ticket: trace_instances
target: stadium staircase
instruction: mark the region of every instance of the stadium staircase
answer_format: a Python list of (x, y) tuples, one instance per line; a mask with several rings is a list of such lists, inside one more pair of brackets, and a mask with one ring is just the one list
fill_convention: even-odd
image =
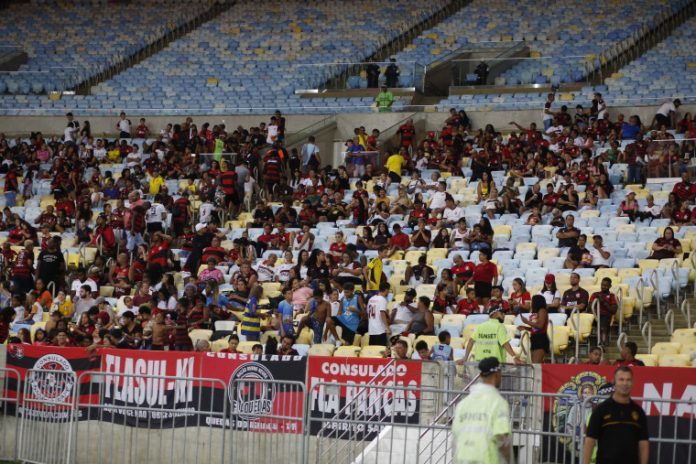
[[(456, 13), (471, 2), (473, 0), (452, 0), (441, 9), (425, 20), (408, 29), (394, 39), (383, 46), (366, 59), (373, 59), (377, 62), (386, 62), (391, 55), (403, 49), (424, 31), (431, 28), (435, 25)], [(348, 78), (352, 75), (359, 73), (360, 69), (350, 68), (339, 75), (332, 78), (325, 83), (321, 88), (330, 89), (342, 89), (347, 88)]]
[(146, 46), (134, 54), (127, 57), (105, 70), (105, 71), (82, 82), (76, 88), (76, 93), (84, 95), (90, 94), (93, 86), (110, 79), (115, 75), (120, 73), (162, 50), (170, 43), (193, 31), (205, 23), (213, 20), (221, 14), (231, 8), (236, 2), (233, 0), (225, 0), (214, 3), (210, 8), (203, 11), (188, 22), (171, 31), (155, 42)]
[(657, 45), (672, 34), (677, 28), (693, 17), (696, 13), (696, 1), (692, 1), (690, 5), (673, 14), (673, 15), (663, 19), (659, 26), (648, 32), (645, 36), (638, 40), (630, 47), (624, 50), (614, 58), (610, 60), (606, 60), (591, 77), (591, 81), (596, 85), (603, 84), (604, 79), (610, 77), (615, 73), (619, 72), (621, 68), (636, 60), (649, 50)]

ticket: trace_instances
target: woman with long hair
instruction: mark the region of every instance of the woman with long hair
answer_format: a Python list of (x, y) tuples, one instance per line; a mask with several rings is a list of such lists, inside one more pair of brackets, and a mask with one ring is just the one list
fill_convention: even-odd
[(546, 301), (542, 295), (535, 295), (532, 299), (531, 308), (532, 306), (532, 313), (529, 318), (520, 315), (522, 322), (528, 325), (518, 327), (519, 330), (526, 330), (531, 333), (530, 342), (530, 346), (532, 358), (532, 363), (537, 364), (543, 363), (545, 355), (550, 352), (550, 343), (548, 333), (548, 311), (546, 305)]

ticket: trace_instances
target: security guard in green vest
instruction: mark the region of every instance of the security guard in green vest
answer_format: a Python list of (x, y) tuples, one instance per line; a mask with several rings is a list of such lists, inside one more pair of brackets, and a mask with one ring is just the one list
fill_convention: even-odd
[(521, 364), (519, 356), (515, 354), (510, 344), (510, 338), (506, 329), (503, 323), (504, 315), (500, 307), (496, 305), (491, 308), (489, 314), (489, 320), (484, 323), (477, 326), (467, 345), (465, 355), (458, 363), (461, 364), (465, 363), (474, 349), (474, 359), (478, 361), (490, 357), (494, 357), (501, 363), (505, 363), (505, 351), (514, 359), (515, 364)]

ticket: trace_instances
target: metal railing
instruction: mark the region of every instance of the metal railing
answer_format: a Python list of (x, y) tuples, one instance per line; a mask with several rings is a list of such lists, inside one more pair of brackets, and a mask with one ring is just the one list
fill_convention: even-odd
[(681, 305), (680, 306), (680, 310), (685, 318), (687, 323), (685, 327), (690, 328), (692, 327), (691, 322), (691, 310), (689, 301), (685, 298)]
[(651, 354), (652, 348), (652, 325), (651, 321), (646, 321), (643, 325), (641, 329), (641, 334), (643, 341), (647, 344), (648, 348), (648, 354)]
[(666, 326), (669, 336), (670, 334), (671, 336), (674, 331), (674, 310), (670, 309), (666, 313), (664, 317), (665, 326)]
[(661, 306), (661, 302), (662, 298), (661, 295), (660, 280), (659, 273), (657, 269), (653, 269), (651, 272), (649, 277), (650, 283), (654, 290), (654, 295), (656, 302), (656, 308), (657, 316), (661, 318), (662, 317)]

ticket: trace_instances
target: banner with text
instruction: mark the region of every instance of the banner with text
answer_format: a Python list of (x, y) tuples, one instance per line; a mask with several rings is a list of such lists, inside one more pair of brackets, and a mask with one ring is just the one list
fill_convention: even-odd
[[(310, 433), (357, 439), (371, 440), (381, 429), (381, 423), (387, 420), (391, 423), (392, 411), (396, 422), (405, 423), (418, 423), (420, 394), (418, 390), (421, 382), (421, 363), (417, 361), (403, 361), (387, 366), (390, 360), (379, 358), (310, 357), (308, 361), (308, 395), (311, 423)], [(374, 423), (374, 425), (355, 424), (351, 421), (360, 421)], [(329, 384), (338, 384), (334, 388)], [(365, 388), (372, 381), (372, 386)]]

